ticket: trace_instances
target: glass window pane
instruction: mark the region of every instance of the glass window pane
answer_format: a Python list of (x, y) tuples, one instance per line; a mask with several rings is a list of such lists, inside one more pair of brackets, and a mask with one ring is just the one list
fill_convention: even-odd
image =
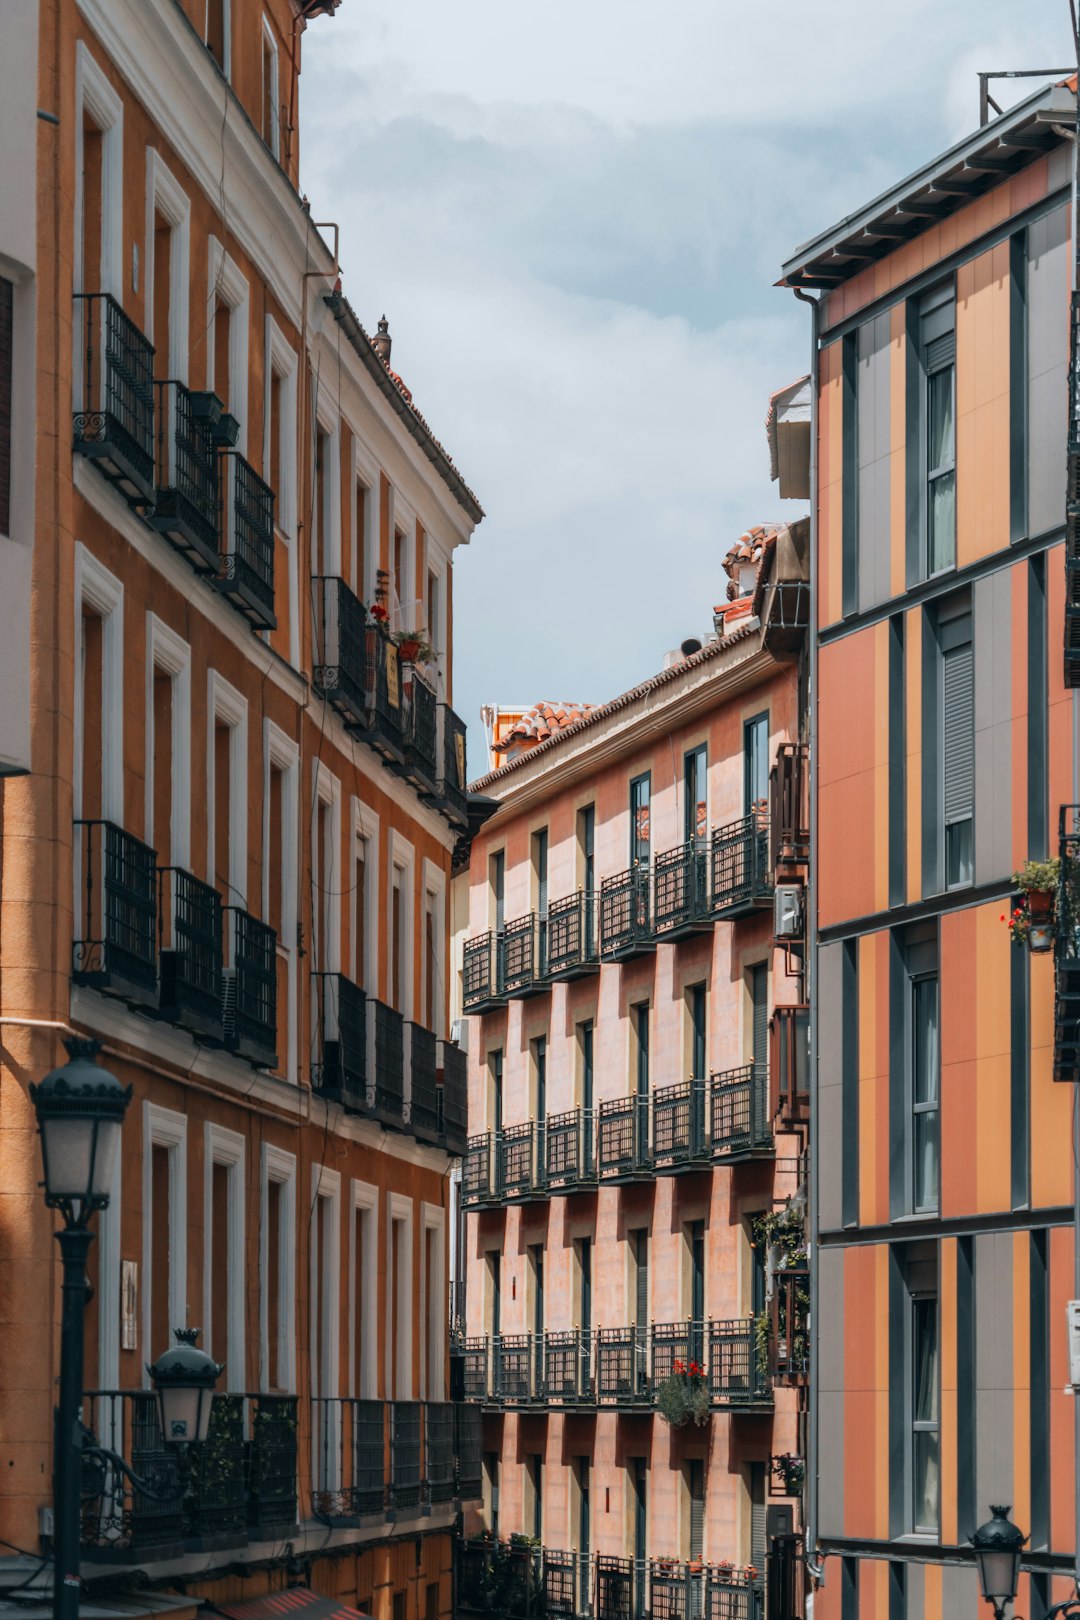
[(928, 523), (929, 533), (929, 570), (931, 574), (953, 566), (955, 562), (955, 539), (956, 529), (955, 506), (955, 472), (949, 471), (939, 475), (930, 482)]
[(913, 1099), (915, 1103), (936, 1103), (938, 1094), (938, 986), (936, 978), (925, 978), (914, 981), (913, 990), (913, 1049), (915, 1057)]
[(948, 366), (930, 374), (928, 381), (929, 403), (929, 430), (928, 469), (930, 473), (943, 468), (953, 467), (955, 458), (954, 439), (953, 401), (954, 367)]
[(913, 1362), (914, 1384), (913, 1416), (916, 1423), (937, 1422), (938, 1386), (937, 1298), (920, 1298), (913, 1301)]
[(971, 819), (950, 824), (946, 829), (946, 887), (973, 882), (973, 824)]
[(936, 1109), (919, 1112), (915, 1117), (914, 1187), (915, 1207), (922, 1210), (936, 1208), (938, 1203), (938, 1113)]
[(914, 1496), (914, 1528), (919, 1531), (936, 1532), (938, 1524), (939, 1492), (938, 1433), (931, 1431), (917, 1431), (914, 1436), (913, 1474)]

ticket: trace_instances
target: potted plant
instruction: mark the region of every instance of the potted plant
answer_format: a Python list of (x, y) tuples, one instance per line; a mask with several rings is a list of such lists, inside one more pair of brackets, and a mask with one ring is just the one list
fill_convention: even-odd
[(1061, 872), (1060, 858), (1029, 860), (1013, 875), (1013, 882), (1022, 893), (1021, 901), (1007, 914), (1001, 914), (1008, 925), (1012, 942), (1016, 946), (1026, 946), (1033, 952), (1045, 952), (1051, 950), (1055, 928), (1055, 907)]
[(404, 663), (416, 665), (433, 661), (436, 656), (435, 648), (422, 630), (399, 630), (392, 633), (392, 638), (398, 647), (399, 655)]
[(696, 1361), (675, 1359), (671, 1374), (661, 1382), (657, 1391), (657, 1404), (661, 1417), (673, 1428), (681, 1427), (692, 1421), (698, 1426), (702, 1426), (708, 1421), (710, 1405), (709, 1391), (703, 1367)]
[(802, 1457), (791, 1453), (783, 1453), (772, 1458), (771, 1465), (773, 1474), (782, 1481), (785, 1494), (791, 1496), (798, 1496), (801, 1492), (805, 1477), (805, 1463)]

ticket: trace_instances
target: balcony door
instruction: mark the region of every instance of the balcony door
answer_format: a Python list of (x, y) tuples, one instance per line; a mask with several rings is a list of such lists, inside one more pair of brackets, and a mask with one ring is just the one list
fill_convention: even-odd
[(703, 844), (707, 835), (707, 751), (704, 743), (684, 754), (684, 843)]
[(632, 866), (648, 866), (650, 858), (651, 838), (650, 813), (651, 787), (651, 774), (646, 772), (632, 780), (630, 784), (630, 862)]
[(645, 1458), (637, 1457), (630, 1460), (634, 1543), (634, 1591), (633, 1614), (634, 1620), (642, 1620), (647, 1612), (647, 1521), (646, 1486), (647, 1467)]
[(769, 739), (767, 714), (760, 714), (744, 723), (744, 814), (750, 815), (755, 807), (767, 802), (768, 788), (768, 755)]

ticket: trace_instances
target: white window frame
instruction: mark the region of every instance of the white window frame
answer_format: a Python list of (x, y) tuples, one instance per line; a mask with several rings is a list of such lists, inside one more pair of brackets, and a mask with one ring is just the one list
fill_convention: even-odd
[[(355, 594), (366, 604), (373, 602), (378, 562), (377, 554), (379, 530), (379, 501), (380, 479), (378, 467), (360, 443), (356, 429), (349, 423), (351, 439), (350, 501), (352, 548), (351, 561)], [(363, 484), (365, 491), (363, 534), (358, 534), (357, 485)]]
[[(278, 1272), (278, 1300), (277, 1365), (281, 1387), (288, 1392), (296, 1391), (296, 1236), (297, 1166), (295, 1154), (263, 1142), (261, 1158), (260, 1221), (260, 1353), (259, 1363), (260, 1389), (270, 1388), (269, 1323), (269, 1289), (270, 1267), (276, 1265)], [(281, 1186), (278, 1255), (271, 1255), (269, 1249), (269, 1187), (271, 1183)]]
[(246, 699), (212, 668), (208, 673), (207, 728), (207, 883), (216, 887), (215, 814), (215, 727), (219, 720), (230, 729), (229, 769), (230, 775), (229, 824), (229, 904), (247, 909), (248, 798), (247, 791), (248, 743), (248, 707)]
[[(278, 46), (268, 19), (264, 14), (262, 21), (262, 43), (264, 48), (261, 63), (262, 73), (265, 73), (265, 50), (268, 45), (273, 59), (272, 112), (272, 127), (269, 148), (275, 160), (280, 160), (280, 68)], [(265, 102), (265, 82), (262, 86), (263, 95), (260, 105), (259, 132), (261, 138), (262, 132), (262, 109)]]
[(436, 986), (433, 1000), (435, 1012), (433, 1033), (440, 1038), (445, 1038), (446, 940), (446, 877), (441, 868), (425, 856), (422, 871), (422, 890), (423, 906), (421, 916), (421, 985), (420, 1008), (425, 1010), (428, 1002), (428, 961), (426, 945), (426, 916), (428, 899), (433, 898), (435, 902), (435, 959), (439, 982)]
[(216, 359), (213, 330), (218, 299), (230, 310), (229, 335), (229, 398), (222, 397), (226, 408), (240, 423), (236, 446), (237, 452), (246, 458), (248, 449), (250, 287), (247, 279), (216, 237), (210, 236), (208, 243), (208, 269), (209, 273), (205, 348), (207, 388), (219, 393), (215, 380)]
[[(420, 604), (416, 599), (417, 520), (413, 512), (397, 491), (392, 491), (389, 532), (390, 542), (390, 554), (389, 558), (392, 586), (397, 598), (398, 612), (398, 628), (413, 629), (417, 627)], [(400, 587), (402, 583), (393, 572), (396, 531), (402, 532), (402, 567), (408, 586), (409, 596), (403, 597)]]
[[(223, 56), (222, 71), (226, 80), (231, 81), (231, 0), (222, 0), (223, 18)], [(209, 8), (210, 0), (206, 0), (204, 15), (203, 40), (209, 50), (208, 36), (209, 32)]]
[[(335, 422), (316, 411), (316, 433), (327, 440), (327, 456), (328, 466), (324, 464), (322, 498), (325, 543), (318, 558), (318, 572), (327, 576), (342, 577), (341, 512), (341, 446), (340, 419)], [(312, 535), (313, 556), (317, 537)]]
[(268, 718), (264, 722), (262, 913), (264, 919), (269, 917), (270, 901), (270, 794), (273, 769), (282, 772), (282, 887), (281, 936), (277, 941), (277, 952), (287, 960), (287, 981), (288, 1042), (283, 1073), (294, 1084), (298, 1078), (298, 1008), (297, 965), (299, 802), (299, 746)]
[(449, 575), (445, 556), (425, 530), (425, 591), (424, 614), (427, 615), (427, 574), (434, 574), (438, 582), (437, 624), (426, 625), (428, 637), (438, 653), (435, 665), (438, 697), (445, 702), (447, 692), (448, 652), (446, 631), (448, 620), (447, 600)]
[[(342, 826), (341, 803), (341, 784), (321, 759), (315, 761), (312, 798), (311, 847), (312, 906), (314, 961), (325, 973), (341, 972), (341, 895), (345, 885), (341, 868)], [(328, 872), (321, 869), (318, 858), (319, 842), (318, 836), (319, 818), (325, 808), (330, 808), (330, 840), (332, 847), (332, 869)]]
[(280, 401), (279, 487), (276, 491), (276, 529), (286, 546), (289, 596), (289, 661), (297, 668), (299, 661), (299, 602), (297, 528), (297, 356), (271, 315), (267, 315), (265, 332), (264, 439), (264, 472), (268, 482), (271, 463), (271, 400), (273, 380), (277, 379), (281, 386)]
[[(309, 1272), (310, 1347), (309, 1351), (312, 1395), (333, 1398), (339, 1394), (341, 1176), (339, 1172), (317, 1163), (312, 1166)], [(320, 1271), (318, 1237), (319, 1227), (317, 1203), (320, 1199), (328, 1200), (331, 1207), (328, 1262)], [(323, 1366), (317, 1365), (318, 1327), (321, 1319), (325, 1357)]]
[[(365, 845), (365, 892), (363, 897), (358, 896), (350, 881), (350, 967), (353, 981), (371, 997), (378, 999), (379, 991), (378, 973), (380, 957), (379, 862), (380, 840), (380, 817), (354, 795), (351, 802), (351, 833), (350, 852), (354, 856), (357, 843), (362, 839)], [(364, 907), (365, 960), (361, 962), (357, 956), (357, 908), (361, 903)]]
[[(445, 1209), (424, 1201), (421, 1205), (421, 1308), (424, 1336), (420, 1357), (421, 1384), (420, 1395), (423, 1400), (440, 1401), (446, 1400), (446, 1350), (445, 1333), (446, 1311), (446, 1232)], [(432, 1286), (428, 1288), (428, 1239), (431, 1232), (438, 1233), (437, 1264)], [(429, 1362), (437, 1369), (433, 1388), (428, 1377)]]
[[(379, 1192), (375, 1186), (353, 1178), (350, 1184), (351, 1214), (349, 1248), (350, 1269), (349, 1286), (349, 1389), (354, 1398), (378, 1399), (377, 1332), (379, 1313), (377, 1256), (378, 1250)], [(362, 1342), (359, 1347), (360, 1377), (357, 1376), (357, 1307), (356, 1292), (357, 1226), (362, 1225), (364, 1290), (368, 1307), (362, 1317)]]
[[(412, 1198), (390, 1190), (387, 1196), (387, 1244), (386, 1353), (387, 1383), (386, 1398), (390, 1400), (408, 1400), (413, 1398), (409, 1372), (414, 1363), (412, 1352), (413, 1334), (413, 1290), (414, 1207)], [(394, 1311), (391, 1290), (399, 1287), (393, 1264), (393, 1241), (394, 1223), (401, 1221), (405, 1226), (404, 1271), (398, 1303), (401, 1323), (395, 1344), (393, 1333)]]
[[(246, 1301), (245, 1166), (245, 1137), (209, 1121), (205, 1125), (204, 1150), (204, 1253), (203, 1348), (214, 1355), (212, 1261), (215, 1250), (225, 1249), (227, 1273), (227, 1332), (228, 1346), (223, 1387), (241, 1392), (246, 1389), (245, 1307)], [(227, 1224), (224, 1245), (213, 1229), (213, 1170), (216, 1165), (228, 1169)]]
[(146, 1364), (167, 1348), (151, 1344), (151, 1317), (153, 1261), (152, 1188), (153, 1148), (164, 1147), (169, 1155), (169, 1315), (170, 1340), (175, 1330), (187, 1326), (187, 1119), (185, 1115), (146, 1100), (143, 1106), (143, 1161), (142, 1194), (143, 1255), (141, 1284), (142, 1300), (142, 1376), (144, 1388), (150, 1385)]
[(192, 760), (191, 737), (191, 647), (150, 609), (146, 615), (146, 648), (145, 839), (152, 847), (155, 843), (154, 802), (154, 774), (155, 734), (154, 689), (156, 674), (162, 673), (170, 677), (172, 686), (171, 740), (172, 761), (171, 782), (171, 835), (170, 864), (190, 870), (191, 792)]
[[(117, 1152), (114, 1161), (109, 1204), (101, 1212), (99, 1223), (99, 1249), (97, 1286), (99, 1321), (99, 1349), (98, 1382), (101, 1389), (116, 1389), (120, 1387), (120, 1337), (121, 1295), (122, 1153)], [(115, 1446), (115, 1439), (98, 1435), (100, 1444)], [(150, 1351), (151, 1357), (158, 1353), (157, 1349)]]
[[(404, 956), (400, 962), (401, 1012), (406, 1021), (415, 1019), (414, 982), (413, 966), (415, 954), (415, 849), (394, 827), (389, 832), (389, 882), (392, 891), (395, 871), (402, 872), (400, 914), (403, 922), (406, 945)], [(399, 952), (403, 946), (401, 940), (395, 937), (392, 922), (392, 896), (391, 892), (387, 915), (387, 933), (390, 952)], [(393, 957), (388, 953), (388, 996), (393, 983)]]
[(84, 658), (83, 607), (89, 607), (102, 622), (102, 819), (123, 823), (123, 717), (123, 627), (124, 585), (80, 542), (75, 542), (75, 661), (73, 791), (74, 820), (81, 818), (83, 802), (84, 739)]
[[(123, 102), (83, 40), (76, 40), (75, 157), (75, 233), (74, 292), (103, 292), (122, 298), (123, 281)], [(81, 262), (85, 201), (82, 182), (84, 162), (83, 123), (87, 113), (102, 135), (102, 198), (101, 263), (97, 276), (87, 279), (87, 267)], [(81, 397), (81, 344), (74, 344), (76, 401)]]
[(155, 266), (156, 243), (155, 214), (160, 213), (170, 226), (170, 267), (169, 354), (155, 359), (155, 374), (177, 380), (186, 385), (189, 379), (190, 248), (190, 200), (154, 147), (147, 147), (146, 238), (144, 268), (144, 329), (152, 339), (154, 328)]

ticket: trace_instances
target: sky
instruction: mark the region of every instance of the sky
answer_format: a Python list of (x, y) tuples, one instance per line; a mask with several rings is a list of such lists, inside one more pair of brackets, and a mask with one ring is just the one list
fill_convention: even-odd
[(724, 599), (723, 555), (749, 524), (800, 513), (771, 483), (764, 425), (769, 395), (809, 368), (809, 312), (774, 284), (790, 252), (965, 134), (978, 123), (978, 69), (1059, 68), (1071, 59), (1067, 0), (798, 0), (543, 0), (344, 0), (336, 16), (316, 19), (304, 34), (301, 85), (302, 182), (317, 218), (339, 221), (344, 291), (369, 332), (385, 311), (393, 338), (393, 364), (487, 513), (454, 565), (454, 706), (470, 727), (469, 773), (485, 768), (479, 706), (557, 700), (601, 702), (661, 668), (665, 651), (711, 628), (712, 605)]

